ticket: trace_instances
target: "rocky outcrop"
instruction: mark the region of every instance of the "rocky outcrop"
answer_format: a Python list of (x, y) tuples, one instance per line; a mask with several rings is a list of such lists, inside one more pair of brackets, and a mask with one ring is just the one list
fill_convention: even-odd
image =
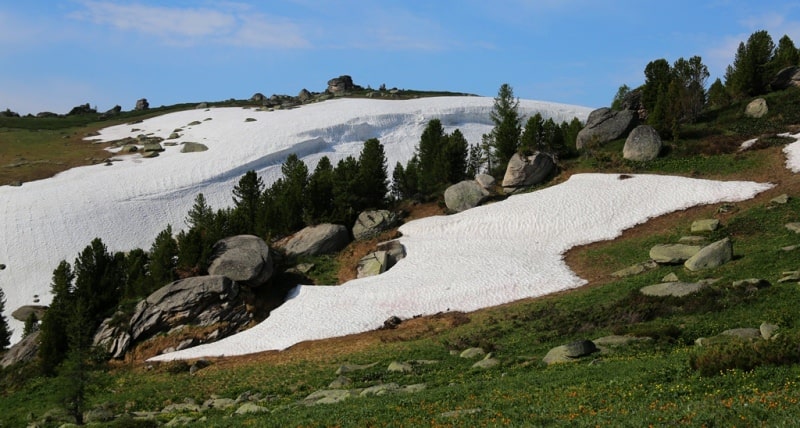
[(196, 326), (207, 326), (219, 324), (225, 329), (217, 334), (217, 340), (247, 324), (251, 319), (251, 315), (246, 309), (246, 294), (235, 281), (223, 276), (204, 276), (178, 280), (163, 287), (138, 304), (130, 321), (130, 333), (132, 342), (143, 340), (159, 332), (166, 332), (176, 327), (190, 323)]
[(304, 88), (298, 93), (297, 98), (302, 104), (311, 100), (313, 96), (308, 90)]
[(652, 126), (646, 125), (640, 125), (633, 129), (627, 138), (623, 150), (623, 157), (629, 160), (642, 162), (652, 160), (658, 157), (662, 147), (662, 141), (657, 131)]
[(696, 254), (703, 247), (699, 246), (682, 244), (660, 244), (651, 248), (649, 255), (652, 260), (660, 264), (676, 264), (684, 262)]
[(92, 108), (89, 103), (85, 103), (87, 104), (80, 105), (72, 108), (68, 114), (67, 112), (67, 116), (81, 115), (92, 114), (97, 113), (96, 109)]
[(272, 259), (269, 247), (263, 239), (252, 235), (239, 235), (222, 239), (213, 246), (213, 254), (208, 271), (210, 275), (219, 275), (227, 277), (241, 284), (251, 287), (259, 287), (268, 281), (274, 272)]
[(262, 103), (267, 100), (267, 97), (265, 96), (261, 93), (255, 93), (249, 100), (252, 102)]
[(576, 141), (576, 148), (580, 150), (592, 145), (601, 145), (624, 136), (636, 125), (638, 117), (637, 113), (631, 110), (614, 111), (609, 108), (600, 108), (590, 113), (585, 127), (578, 133)]
[(476, 207), (490, 196), (489, 192), (474, 180), (466, 180), (450, 186), (444, 191), (444, 198), (447, 208), (452, 211), (459, 212)]
[(149, 109), (149, 104), (146, 98), (143, 98), (136, 101), (135, 108), (136, 111), (140, 111)]
[(770, 84), (771, 90), (783, 90), (792, 87), (800, 87), (800, 66), (791, 66), (780, 70)]
[(768, 108), (766, 100), (762, 98), (757, 98), (748, 104), (745, 109), (745, 116), (752, 118), (760, 118), (765, 116), (768, 112)]
[(731, 240), (728, 238), (715, 242), (701, 249), (700, 251), (685, 262), (684, 266), (691, 271), (695, 271), (717, 267), (722, 265), (732, 260), (733, 256), (733, 248)]
[(505, 191), (509, 193), (544, 182), (548, 178), (555, 172), (556, 168), (555, 160), (548, 154), (537, 152), (530, 156), (524, 156), (517, 153), (513, 155), (508, 164), (503, 180), (502, 185)]
[(367, 239), (376, 236), (386, 230), (390, 229), (398, 224), (399, 220), (397, 215), (387, 210), (370, 210), (360, 213), (352, 229), (352, 233), (355, 240)]
[(37, 320), (43, 320), (44, 315), (48, 308), (47, 306), (37, 305), (26, 305), (20, 307), (12, 312), (11, 316), (15, 319), (22, 322), (26, 322), (32, 313), (35, 316)]
[(335, 96), (339, 96), (343, 95), (352, 90), (361, 89), (361, 88), (353, 83), (351, 76), (347, 75), (343, 75), (336, 78), (330, 79), (328, 82), (327, 92)]
[(37, 355), (39, 347), (39, 336), (40, 332), (38, 330), (30, 334), (14, 345), (4, 354), (0, 360), (0, 367), (4, 368), (17, 363), (32, 361)]
[(333, 253), (342, 249), (351, 241), (346, 226), (331, 224), (319, 224), (321, 225), (311, 226), (305, 228), (288, 238), (275, 244), (287, 257), (292, 258), (303, 256), (309, 256)]
[(475, 177), (475, 181), (482, 187), (491, 193), (494, 193), (494, 189), (496, 185), (496, 179), (492, 176), (488, 174), (477, 174)]
[(128, 330), (127, 325), (122, 326), (114, 322), (114, 317), (105, 319), (95, 334), (93, 341), (93, 345), (105, 350), (110, 358), (118, 359), (122, 359), (129, 348), (131, 343), (131, 337)]

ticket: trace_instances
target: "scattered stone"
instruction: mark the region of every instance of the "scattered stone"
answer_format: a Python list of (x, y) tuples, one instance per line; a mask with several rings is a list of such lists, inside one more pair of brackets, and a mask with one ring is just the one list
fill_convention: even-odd
[(636, 264), (632, 266), (613, 272), (611, 276), (619, 278), (636, 275), (640, 274), (648, 270), (658, 267), (658, 264), (651, 260)]
[(644, 162), (652, 160), (658, 157), (662, 147), (662, 141), (657, 131), (651, 125), (640, 125), (633, 129), (627, 138), (623, 150), (623, 157), (631, 161)]
[(182, 403), (176, 403), (168, 405), (161, 410), (161, 413), (172, 413), (195, 412), (200, 412), (201, 408), (195, 401), (191, 399), (187, 399)]
[(759, 289), (769, 287), (771, 284), (767, 280), (756, 278), (748, 278), (750, 279), (737, 280), (732, 283), (730, 287), (737, 288), (750, 288)]
[(789, 246), (781, 247), (781, 250), (786, 251), (793, 251), (799, 248), (800, 248), (800, 245), (793, 245)]
[(387, 371), (392, 372), (399, 372), (408, 373), (413, 371), (413, 367), (410, 364), (401, 362), (393, 361), (388, 365)]
[(358, 396), (358, 392), (354, 390), (334, 389), (329, 390), (322, 390), (314, 392), (305, 398), (302, 403), (308, 406), (311, 406), (321, 404), (332, 404), (340, 402), (352, 397)]
[(731, 336), (746, 340), (750, 340), (761, 339), (762, 335), (760, 329), (754, 328), (737, 328), (724, 331), (720, 334), (726, 336)]
[(493, 357), (491, 353), (489, 353), (481, 360), (473, 364), (472, 368), (488, 369), (496, 366), (500, 364), (499, 360)]
[(732, 260), (733, 256), (733, 247), (730, 238), (725, 238), (704, 247), (684, 263), (684, 266), (691, 271), (695, 271), (713, 268), (720, 266)]
[(470, 409), (463, 409), (445, 412), (441, 413), (440, 416), (449, 418), (460, 417), (466, 415), (481, 413), (484, 410), (480, 408), (472, 408)]
[(793, 222), (785, 225), (786, 228), (796, 233), (800, 233), (800, 222)]
[(726, 213), (732, 213), (738, 211), (738, 207), (732, 204), (723, 204), (717, 208), (717, 213), (725, 214)]
[(172, 132), (167, 138), (168, 140), (173, 139), (177, 139), (181, 137), (181, 135), (176, 132)]
[(187, 416), (180, 415), (175, 417), (163, 426), (168, 427), (187, 426), (192, 425), (196, 422), (195, 418)]
[(384, 321), (383, 326), (384, 329), (394, 329), (398, 327), (402, 322), (402, 321), (399, 317), (395, 316), (392, 316), (388, 318), (388, 319)]
[(687, 244), (692, 245), (701, 244), (707, 241), (707, 238), (702, 236), (684, 236), (680, 238), (679, 238), (678, 242), (683, 244)]
[(360, 392), (359, 396), (362, 397), (387, 395), (388, 394), (397, 392), (400, 390), (400, 386), (396, 383), (390, 383), (386, 384), (381, 384), (366, 388)]
[(479, 358), (485, 356), (486, 352), (481, 348), (477, 347), (472, 347), (474, 348), (469, 348), (460, 353), (460, 358), (472, 359)]
[(588, 340), (579, 340), (570, 343), (566, 345), (566, 351), (565, 356), (572, 358), (578, 358), (598, 351), (598, 349), (592, 341)]
[(194, 142), (186, 142), (182, 144), (181, 153), (190, 153), (203, 152), (208, 150), (207, 146), (203, 144)]
[(800, 281), (800, 271), (785, 271), (787, 272), (782, 272), (782, 276), (778, 281), (778, 283), (782, 283), (796, 281)]
[(237, 406), (237, 401), (229, 398), (212, 398), (204, 402), (202, 406), (203, 409), (209, 409), (226, 410)]
[(450, 186), (445, 190), (444, 195), (445, 204), (450, 211), (461, 212), (476, 207), (489, 198), (490, 194), (488, 191), (474, 180), (466, 180)]
[(762, 98), (757, 98), (748, 104), (745, 109), (745, 116), (752, 118), (761, 118), (765, 116), (768, 112), (768, 108), (766, 100)]
[(267, 413), (271, 411), (267, 407), (260, 406), (254, 403), (243, 403), (234, 413), (238, 415), (247, 414)]
[(782, 194), (770, 200), (770, 203), (777, 204), (784, 204), (788, 203), (790, 197), (786, 194)]
[(310, 91), (306, 90), (308, 89), (303, 88), (298, 94), (296, 98), (301, 102), (303, 103), (307, 102), (311, 100), (313, 96)]
[(649, 255), (651, 259), (660, 264), (676, 264), (684, 262), (699, 252), (702, 247), (683, 244), (660, 244), (651, 248)]
[(355, 240), (367, 239), (377, 235), (386, 230), (390, 229), (398, 224), (399, 218), (397, 215), (387, 210), (368, 210), (359, 214), (353, 227), (352, 232)]
[(160, 152), (164, 151), (164, 149), (161, 145), (160, 143), (146, 143), (148, 144), (144, 144), (143, 149), (142, 149), (145, 153), (150, 152)]
[(718, 229), (720, 223), (718, 219), (704, 219), (700, 220), (697, 220), (692, 223), (691, 228), (691, 233), (706, 232), (712, 232)]
[(331, 94), (335, 96), (341, 96), (346, 94), (346, 93), (356, 89), (360, 89), (360, 87), (354, 84), (351, 76), (347, 75), (343, 75), (336, 78), (331, 79), (327, 82), (328, 86), (326, 92)]
[(193, 121), (189, 123), (188, 122), (187, 126), (194, 126), (199, 125), (202, 123), (199, 121)]
[(102, 405), (84, 413), (83, 418), (85, 423), (90, 423), (88, 424), (96, 423), (109, 422), (115, 419), (115, 416), (112, 410), (106, 406)]
[(155, 151), (151, 151), (153, 152), (147, 152), (142, 154), (141, 157), (144, 158), (154, 158), (159, 156), (159, 152)]
[(678, 282), (680, 281), (677, 275), (673, 272), (668, 274), (662, 278), (662, 282)]
[(244, 120), (246, 122), (253, 122), (257, 121), (257, 119), (250, 117), (249, 117)]
[(196, 361), (190, 366), (189, 373), (193, 375), (194, 374), (198, 371), (211, 365), (210, 361), (203, 359), (201, 359)]
[(379, 363), (375, 362), (370, 364), (363, 365), (351, 364), (344, 364), (338, 368), (335, 374), (340, 375), (347, 373), (368, 369), (377, 365)]
[(328, 386), (329, 389), (341, 389), (352, 384), (352, 380), (344, 376), (338, 376), (335, 380), (331, 382)]
[(707, 284), (701, 283), (669, 282), (647, 286), (640, 289), (641, 293), (648, 296), (663, 297), (668, 296), (681, 297), (698, 292), (707, 286)]
[(653, 339), (649, 337), (641, 337), (622, 335), (612, 335), (599, 338), (592, 341), (595, 345), (599, 347), (604, 346), (612, 347), (617, 346), (623, 346), (628, 345), (632, 343), (641, 342), (652, 341)]
[(777, 337), (777, 333), (776, 333), (779, 328), (779, 326), (765, 322), (760, 325), (759, 330), (763, 339), (768, 340), (773, 339), (771, 338)]
[(496, 185), (496, 179), (492, 176), (488, 174), (479, 174), (475, 176), (475, 181), (482, 187), (491, 193), (493, 193)]
[(360, 259), (357, 265), (357, 278), (361, 278), (378, 275), (385, 272), (388, 267), (388, 254), (384, 251), (378, 251), (368, 254), (361, 259)]

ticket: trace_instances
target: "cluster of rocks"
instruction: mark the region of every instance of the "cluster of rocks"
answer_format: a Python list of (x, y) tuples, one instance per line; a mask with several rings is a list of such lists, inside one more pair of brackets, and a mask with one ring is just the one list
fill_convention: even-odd
[(307, 103), (317, 102), (348, 95), (355, 91), (361, 91), (365, 89), (358, 85), (354, 84), (352, 77), (348, 75), (344, 75), (330, 79), (327, 83), (326, 89), (322, 92), (312, 92), (304, 88), (300, 90), (296, 96), (274, 94), (268, 97), (259, 92), (250, 97), (249, 101), (260, 104), (264, 110), (287, 109), (294, 108)]
[(552, 348), (541, 360), (548, 365), (581, 361), (582, 358), (596, 353), (606, 354), (613, 351), (613, 348), (624, 346), (636, 343), (653, 341), (651, 337), (640, 337), (624, 335), (613, 335), (599, 338), (592, 340), (584, 339), (578, 340)]

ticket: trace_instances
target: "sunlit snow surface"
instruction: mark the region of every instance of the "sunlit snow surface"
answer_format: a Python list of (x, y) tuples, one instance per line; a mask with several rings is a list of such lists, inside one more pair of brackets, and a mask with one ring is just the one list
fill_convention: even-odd
[(780, 135), (792, 138), (796, 140), (795, 142), (787, 145), (783, 150), (787, 157), (786, 164), (791, 171), (796, 173), (800, 171), (800, 133), (792, 135), (792, 134), (787, 133)]

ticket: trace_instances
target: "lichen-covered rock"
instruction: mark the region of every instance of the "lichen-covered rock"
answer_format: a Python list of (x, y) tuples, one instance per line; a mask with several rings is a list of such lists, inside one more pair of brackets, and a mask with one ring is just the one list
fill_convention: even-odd
[(503, 180), (502, 185), (505, 191), (509, 193), (513, 192), (521, 188), (529, 187), (543, 182), (554, 173), (556, 169), (556, 165), (553, 157), (544, 153), (538, 152), (530, 156), (524, 156), (517, 153), (513, 155), (509, 161)]
[(252, 235), (239, 235), (222, 239), (213, 246), (213, 254), (208, 271), (210, 275), (220, 275), (225, 276), (239, 283), (252, 287), (257, 287), (267, 282), (274, 272), (272, 259), (269, 247), (263, 239)]
[(476, 207), (490, 196), (489, 192), (474, 180), (466, 180), (450, 186), (445, 190), (444, 195), (445, 203), (448, 209), (454, 211), (459, 212)]
[(684, 262), (696, 254), (702, 247), (698, 246), (682, 244), (660, 244), (652, 247), (649, 253), (650, 258), (657, 263), (662, 264), (675, 264)]
[(208, 150), (207, 146), (203, 144), (194, 142), (184, 142), (181, 148), (181, 153), (192, 153), (203, 152)]
[(766, 100), (762, 98), (757, 98), (749, 103), (746, 107), (745, 111), (745, 115), (752, 118), (760, 118), (764, 116), (768, 113), (768, 106)]
[(397, 215), (387, 210), (368, 210), (359, 214), (353, 227), (352, 232), (355, 240), (360, 240), (370, 238), (379, 234), (384, 231), (396, 226), (399, 220)]
[(636, 111), (628, 110), (614, 111), (608, 108), (601, 108), (591, 112), (587, 120), (586, 125), (578, 134), (576, 140), (576, 148), (579, 150), (592, 145), (601, 145), (624, 136), (636, 125), (638, 118)]
[(310, 226), (303, 229), (287, 239), (276, 244), (284, 253), (287, 257), (292, 258), (303, 256), (309, 256), (333, 253), (343, 249), (350, 241), (349, 233), (345, 226), (332, 224), (322, 224), (314, 226)]
[(652, 126), (646, 125), (640, 125), (632, 130), (626, 140), (623, 150), (623, 157), (629, 160), (642, 162), (652, 160), (658, 157), (662, 147), (662, 141), (657, 131)]
[(732, 260), (733, 256), (733, 248), (731, 240), (728, 238), (721, 240), (704, 247), (684, 263), (684, 266), (691, 271), (696, 271), (704, 269), (714, 268), (722, 265)]

